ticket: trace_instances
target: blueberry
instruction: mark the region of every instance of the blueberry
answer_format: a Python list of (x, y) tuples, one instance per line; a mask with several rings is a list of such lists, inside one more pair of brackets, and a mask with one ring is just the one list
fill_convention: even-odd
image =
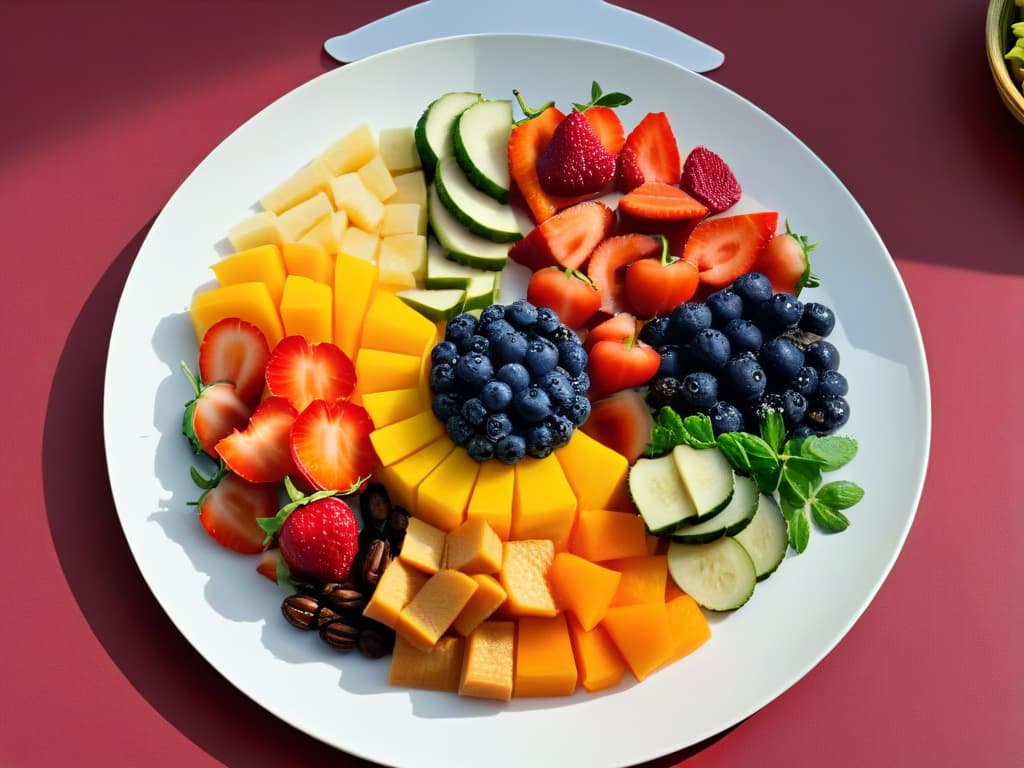
[(493, 345), (498, 339), (507, 334), (516, 333), (516, 329), (509, 322), (505, 320), (503, 315), (485, 324), (481, 322), (478, 332), (483, 334), (490, 342)]
[(676, 408), (679, 403), (683, 383), (677, 378), (672, 376), (655, 377), (649, 386), (646, 397), (646, 402), (652, 409), (657, 410), (665, 406)]
[(727, 337), (720, 331), (712, 329), (707, 329), (698, 333), (689, 343), (687, 353), (691, 364), (694, 368), (702, 370), (717, 370), (723, 367), (731, 357), (731, 346)]
[(567, 341), (574, 341), (578, 342), (579, 338), (573, 330), (564, 325), (560, 325), (556, 330), (549, 335), (550, 340), (551, 340), (557, 344)]
[(656, 349), (661, 357), (661, 361), (656, 376), (661, 377), (669, 377), (678, 379), (682, 378), (686, 371), (684, 369), (688, 367), (688, 359), (685, 359), (678, 346), (673, 344), (669, 344)]
[(477, 321), (475, 317), (468, 313), (463, 313), (448, 321), (446, 326), (445, 339), (458, 345), (460, 341), (473, 335), (476, 331), (477, 325)]
[(739, 295), (728, 289), (722, 289), (708, 296), (705, 303), (712, 313), (712, 328), (724, 329), (729, 322), (742, 317), (744, 305)]
[(547, 339), (541, 337), (537, 337), (529, 342), (524, 361), (525, 366), (534, 377), (539, 377), (553, 370), (559, 364), (559, 352), (554, 343)]
[(513, 393), (519, 392), (529, 386), (530, 382), (530, 375), (527, 369), (521, 363), (506, 363), (499, 368), (496, 373), (496, 379), (507, 384), (511, 389)]
[(456, 387), (455, 367), (452, 363), (444, 362), (432, 367), (430, 373), (430, 387), (436, 393), (452, 392)]
[(816, 393), (819, 385), (819, 374), (816, 369), (805, 364), (797, 373), (789, 383), (789, 388), (801, 394), (807, 399)]
[(511, 387), (506, 383), (500, 380), (492, 379), (481, 388), (479, 398), (486, 409), (492, 412), (504, 411), (510, 404), (513, 397), (513, 393)]
[(847, 423), (850, 416), (850, 407), (848, 401), (843, 396), (829, 396), (816, 399), (807, 410), (805, 421), (817, 431), (824, 433), (833, 432)]
[(753, 317), (760, 305), (770, 299), (774, 292), (771, 283), (765, 275), (755, 272), (751, 272), (736, 278), (731, 287), (731, 291), (740, 297), (743, 303), (743, 316), (749, 319)]
[(474, 334), (463, 341), (461, 345), (461, 351), (464, 353), (475, 353), (485, 355), (489, 354), (489, 348), (490, 344), (487, 338), (478, 334)]
[(509, 321), (513, 326), (521, 330), (527, 330), (531, 328), (537, 320), (537, 308), (531, 303), (525, 300), (517, 300), (505, 308), (505, 319)]
[(553, 441), (553, 446), (556, 450), (569, 442), (575, 429), (575, 425), (569, 417), (561, 415), (554, 415), (545, 419), (544, 424), (546, 428), (550, 431)]
[(485, 436), (480, 434), (474, 434), (467, 442), (465, 447), (470, 457), (479, 462), (489, 461), (494, 455), (495, 444)]
[(570, 379), (563, 370), (556, 369), (540, 378), (539, 384), (547, 393), (551, 402), (557, 407), (565, 407), (569, 405), (575, 396)]
[(537, 314), (534, 326), (535, 331), (549, 337), (560, 327), (560, 322), (557, 313), (553, 310), (547, 307), (538, 307), (536, 311)]
[(444, 340), (435, 345), (431, 352), (431, 361), (432, 365), (437, 365), (443, 363), (449, 363), (453, 365), (457, 359), (459, 352), (456, 344), (450, 341)]
[(815, 302), (810, 302), (804, 305), (803, 313), (797, 326), (803, 330), (821, 337), (826, 337), (833, 331), (836, 320), (834, 313), (830, 308), (823, 304)]
[(793, 341), (788, 338), (780, 336), (770, 339), (764, 343), (758, 355), (758, 359), (770, 382), (777, 388), (781, 390), (794, 378), (804, 365), (805, 354)]
[(718, 401), (718, 381), (716, 377), (708, 372), (699, 371), (688, 374), (681, 382), (680, 399), (693, 410), (706, 411)]
[(551, 402), (546, 392), (538, 386), (531, 386), (516, 393), (513, 401), (515, 413), (526, 422), (536, 423), (551, 415)]
[(473, 427), (479, 427), (483, 425), (489, 413), (487, 409), (479, 398), (473, 397), (465, 400), (462, 405), (461, 412), (462, 417)]
[(493, 377), (493, 368), (490, 358), (485, 355), (474, 353), (469, 353), (461, 356), (455, 366), (455, 378), (463, 383), (472, 391), (478, 391)]
[(787, 429), (795, 426), (803, 420), (808, 407), (808, 402), (801, 394), (792, 390), (787, 390), (782, 393), (771, 393), (764, 396), (759, 402), (755, 410), (758, 417), (758, 423), (767, 412), (772, 411), (779, 413), (783, 418), (783, 422)]
[(767, 381), (764, 371), (758, 361), (751, 356), (742, 355), (731, 359), (724, 368), (722, 376), (724, 388), (737, 400), (746, 402), (758, 400), (764, 393)]
[(587, 372), (585, 370), (572, 378), (571, 383), (574, 391), (577, 395), (586, 396), (590, 387), (590, 378)]
[(671, 314), (671, 324), (672, 332), (677, 342), (681, 344), (689, 341), (700, 332), (711, 327), (712, 321), (711, 310), (701, 302), (688, 302), (678, 306)]
[(575, 337), (571, 340), (567, 340), (556, 343), (556, 347), (558, 352), (558, 364), (568, 372), (572, 376), (578, 375), (585, 369), (588, 359), (587, 352)]
[(650, 346), (657, 348), (665, 345), (671, 343), (673, 336), (671, 328), (671, 316), (656, 316), (645, 323), (639, 335), (639, 339)]
[(803, 305), (796, 297), (788, 293), (776, 293), (759, 307), (754, 318), (755, 321), (765, 335), (769, 337), (776, 335), (796, 326), (803, 312)]
[(447, 432), (452, 441), (458, 445), (465, 445), (468, 441), (475, 433), (474, 428), (461, 415), (455, 415), (448, 418), (445, 423)]
[(509, 465), (514, 464), (521, 460), (526, 454), (526, 442), (522, 436), (511, 434), (502, 438), (495, 444), (494, 451), (494, 457), (503, 463)]
[(817, 393), (823, 397), (832, 396), (844, 396), (848, 394), (849, 388), (848, 383), (844, 375), (837, 371), (833, 370), (829, 370), (822, 373), (820, 379)]
[(526, 356), (529, 342), (526, 336), (514, 329), (510, 330), (500, 335), (492, 336), (490, 340), (491, 344), (491, 354), (497, 364), (516, 363), (522, 363)]
[(719, 401), (712, 405), (708, 412), (715, 436), (728, 432), (742, 431), (744, 427), (744, 418), (739, 409), (731, 403), (724, 401)]
[(493, 413), (487, 417), (484, 426), (484, 433), (491, 441), (496, 442), (509, 435), (513, 429), (513, 424), (510, 417), (505, 413)]
[(580, 426), (586, 421), (590, 414), (591, 410), (591, 405), (589, 399), (585, 396), (579, 395), (575, 395), (572, 401), (564, 410), (565, 416), (576, 426)]
[(452, 392), (436, 394), (432, 400), (432, 409), (436, 417), (441, 421), (445, 421), (452, 416), (461, 414), (462, 398), (457, 394)]
[(763, 335), (758, 327), (751, 320), (743, 319), (732, 319), (722, 331), (729, 341), (734, 352), (741, 352), (746, 351), (755, 352), (759, 350), (763, 342)]
[(554, 448), (554, 438), (549, 428), (543, 424), (539, 424), (528, 429), (525, 435), (527, 447), (527, 455), (536, 458), (544, 458), (551, 454)]
[(838, 349), (830, 342), (823, 340), (819, 340), (809, 345), (806, 349), (806, 363), (821, 372), (838, 370), (840, 358)]
[(492, 304), (485, 308), (481, 311), (478, 323), (478, 327), (488, 326), (495, 321), (504, 319), (504, 315), (505, 309), (503, 305), (497, 304)]

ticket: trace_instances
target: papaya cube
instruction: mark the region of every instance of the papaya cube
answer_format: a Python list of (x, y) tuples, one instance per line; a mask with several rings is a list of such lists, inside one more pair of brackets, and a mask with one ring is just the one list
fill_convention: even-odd
[(292, 242), (285, 244), (282, 248), (282, 254), (287, 274), (305, 277), (328, 286), (333, 286), (334, 261), (323, 248), (316, 244)]
[(503, 543), (503, 560), (499, 580), (508, 597), (504, 607), (511, 616), (555, 616), (558, 612), (549, 582), (549, 570), (555, 555), (554, 545), (549, 539), (507, 541)]
[(322, 160), (316, 159), (297, 171), (290, 177), (260, 198), (260, 203), (265, 210), (279, 214), (322, 192), (326, 193), (329, 189), (331, 180), (333, 175)]
[(510, 538), (514, 492), (514, 466), (495, 461), (489, 461), (482, 464), (467, 509), (467, 519), (484, 519), (504, 542)]
[(361, 347), (412, 355), (419, 358), (432, 347), (437, 338), (437, 326), (392, 293), (378, 292), (366, 311)]
[(427, 651), (434, 647), (466, 605), (477, 588), (477, 583), (469, 576), (454, 570), (444, 569), (432, 575), (400, 613), (395, 626), (396, 632), (418, 649)]
[(512, 512), (511, 539), (550, 539), (557, 550), (566, 550), (576, 516), (576, 498), (557, 460), (552, 455), (542, 459), (526, 458), (515, 464), (515, 489)]
[(465, 649), (465, 638), (456, 636), (442, 637), (433, 648), (428, 651), (419, 650), (400, 635), (396, 637), (392, 654), (388, 681), (390, 685), (450, 692), (457, 692)]
[(352, 225), (345, 230), (340, 240), (338, 254), (342, 253), (372, 263), (377, 263), (380, 239), (376, 233), (369, 233)]
[(601, 625), (605, 628), (636, 679), (640, 681), (664, 664), (672, 652), (674, 644), (665, 603), (659, 602), (610, 607)]
[(312, 197), (278, 214), (278, 220), (280, 228), (286, 242), (294, 242), (298, 240), (320, 221), (335, 211), (326, 193), (320, 192)]
[(666, 608), (673, 645), (665, 663), (671, 663), (691, 653), (710, 639), (711, 631), (706, 617), (694, 599), (688, 595), (682, 594), (666, 602)]
[(453, 623), (452, 628), (461, 635), (468, 636), (484, 621), (488, 619), (505, 602), (506, 594), (497, 580), (493, 576), (486, 574), (476, 574), (472, 576), (478, 586), (467, 604)]
[(550, 571), (550, 579), (557, 606), (575, 616), (585, 631), (593, 629), (603, 618), (616, 594), (622, 576), (619, 572), (594, 563), (568, 552), (562, 552), (555, 555)]
[(396, 194), (389, 200), (389, 204), (413, 203), (421, 206), (425, 211), (427, 204), (427, 188), (425, 176), (422, 170), (414, 171), (394, 176), (393, 180), (396, 186)]
[(333, 324), (334, 322), (334, 343), (352, 359), (356, 358), (362, 331), (365, 310), (375, 293), (377, 280), (377, 268), (374, 264), (343, 254), (339, 253), (335, 262)]
[(379, 622), (394, 629), (400, 613), (427, 581), (429, 577), (422, 572), (409, 566), (399, 559), (395, 559), (388, 564), (363, 612), (364, 616)]
[(332, 341), (332, 308), (333, 300), (331, 288), (323, 283), (314, 281), (307, 277), (295, 275), (289, 275), (286, 280), (280, 306), (280, 313), (285, 335), (301, 335), (311, 344)]
[(440, 437), (444, 432), (444, 426), (431, 411), (422, 411), (414, 416), (374, 430), (370, 435), (370, 440), (382, 465), (388, 466), (410, 455)]
[(361, 403), (371, 419), (375, 427), (379, 428), (414, 415), (424, 409), (420, 390), (416, 388), (368, 393), (362, 396)]
[(554, 452), (576, 496), (580, 509), (611, 509), (627, 511), (635, 511), (627, 490), (626, 480), (629, 464), (624, 456), (602, 444), (581, 430), (576, 430), (567, 444)]
[(442, 436), (401, 460), (377, 470), (374, 476), (387, 487), (392, 503), (411, 509), (415, 506), (417, 486), (455, 449), (454, 443), (446, 436)]
[(385, 237), (403, 234), (426, 235), (426, 212), (423, 206), (413, 203), (399, 203), (397, 204), (385, 204), (384, 213), (380, 229), (380, 236)]
[(336, 176), (356, 170), (370, 160), (378, 151), (376, 139), (368, 124), (364, 123), (357, 126), (339, 139), (322, 154), (320, 158), (332, 175)]
[(638, 514), (608, 510), (581, 508), (577, 517), (577, 523), (570, 542), (570, 551), (588, 560), (597, 562), (606, 560), (639, 556), (649, 554), (646, 529), (642, 519)]
[(230, 229), (227, 236), (236, 252), (269, 244), (280, 246), (285, 240), (279, 224), (277, 216), (273, 211), (262, 211), (246, 218)]
[(283, 337), (283, 329), (277, 305), (273, 300), (266, 284), (261, 282), (244, 282), (219, 287), (196, 294), (191, 303), (190, 314), (196, 334), (197, 341), (201, 341), (207, 330), (215, 323), (226, 318), (238, 318), (254, 325), (263, 333), (271, 350)]
[(262, 282), (266, 285), (275, 304), (279, 304), (283, 290), (287, 273), (281, 250), (277, 245), (269, 244), (240, 251), (226, 257), (211, 266), (218, 281), (222, 286), (246, 282)]
[(403, 540), (399, 558), (408, 565), (430, 575), (440, 571), (444, 557), (446, 544), (446, 533), (434, 526), (416, 517), (411, 517)]
[(415, 510), (418, 516), (446, 531), (450, 531), (456, 528), (464, 521), (467, 505), (475, 483), (480, 464), (474, 460), (463, 449), (455, 449), (423, 481), (418, 487)]
[(604, 561), (604, 565), (621, 573), (621, 579), (612, 601), (614, 606), (642, 603), (664, 602), (668, 576), (667, 559), (665, 555), (647, 555), (616, 560)]
[(361, 394), (416, 387), (419, 383), (421, 360), (419, 355), (414, 356), (362, 347), (356, 355), (355, 362), (357, 381), (355, 390)]
[(488, 620), (481, 624), (467, 637), (459, 687), (459, 695), (509, 701), (512, 695), (514, 679), (515, 622)]
[(626, 670), (626, 663), (605, 629), (599, 625), (588, 631), (583, 629), (571, 614), (568, 618), (569, 631), (578, 670), (579, 684), (590, 693), (606, 689), (618, 684)]
[(383, 270), (386, 264), (393, 264), (396, 270), (403, 268), (411, 274), (416, 284), (423, 284), (426, 266), (426, 239), (423, 235), (415, 234), (398, 234), (381, 237), (378, 259)]
[(534, 697), (571, 695), (576, 689), (578, 674), (571, 642), (564, 613), (551, 617), (524, 616), (517, 620), (514, 697)]
[(397, 190), (391, 175), (381, 155), (377, 154), (372, 159), (357, 170), (358, 175), (363, 183), (376, 197), (382, 203), (393, 197)]
[[(318, 246), (331, 258), (339, 252), (342, 238), (347, 229), (347, 214), (343, 211), (335, 211), (316, 224), (299, 239), (299, 243)], [(333, 264), (331, 272), (333, 278)]]
[(351, 224), (367, 232), (374, 232), (379, 226), (383, 217), (383, 204), (379, 199), (365, 184), (358, 173), (346, 173), (333, 179), (331, 188), (335, 209), (345, 211)]
[(447, 534), (446, 553), (446, 567), (458, 570), (467, 574), (485, 574), (496, 573), (500, 570), (502, 554), (502, 541), (488, 523), (480, 518), (467, 520)]
[(421, 164), (414, 137), (414, 129), (407, 127), (402, 128), (382, 129), (379, 134), (379, 153), (389, 173), (393, 175), (404, 174), (420, 168)]

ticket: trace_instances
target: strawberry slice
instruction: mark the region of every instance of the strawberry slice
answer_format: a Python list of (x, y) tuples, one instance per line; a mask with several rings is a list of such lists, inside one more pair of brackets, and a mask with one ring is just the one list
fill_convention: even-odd
[(203, 387), (199, 378), (193, 374), (183, 362), (182, 367), (193, 386), (195, 397), (186, 404), (182, 426), (184, 435), (188, 438), (196, 454), (203, 452), (215, 459), (217, 458), (215, 447), (218, 442), (236, 429), (243, 429), (250, 419), (251, 411), (248, 405), (239, 398), (235, 385), (229, 382), (217, 382)]
[(199, 347), (199, 373), (203, 382), (225, 381), (234, 383), (238, 396), (251, 407), (255, 407), (263, 392), (265, 381), (265, 368), (270, 355), (270, 348), (264, 335), (255, 325), (236, 318), (225, 318), (212, 325), (205, 334)]
[(548, 267), (537, 271), (531, 276), (527, 288), (526, 300), (538, 307), (547, 307), (555, 311), (560, 321), (571, 329), (581, 328), (600, 308), (600, 296), (589, 279), (578, 270)]
[(692, 196), (707, 206), (711, 213), (719, 213), (729, 208), (740, 200), (743, 193), (738, 181), (728, 166), (720, 156), (704, 146), (696, 146), (684, 161), (680, 186)]
[(703, 218), (709, 212), (706, 206), (677, 187), (661, 182), (645, 182), (622, 197), (619, 203), (619, 209), (634, 217), (651, 220), (678, 220)]
[(371, 418), (361, 406), (342, 400), (330, 402), (315, 399), (297, 418), (291, 430), (290, 445), (291, 457), (300, 473), (315, 489), (345, 491), (372, 473), (379, 460), (368, 437), (374, 428)]
[(640, 259), (660, 255), (662, 250), (661, 241), (651, 236), (639, 234), (628, 234), (607, 238), (593, 250), (586, 273), (602, 296), (601, 310), (610, 314), (615, 314), (627, 308), (622, 270), (629, 264)]
[(625, 132), (621, 121), (614, 109), (604, 106), (590, 106), (582, 113), (589, 123), (591, 128), (605, 149), (612, 155), (618, 155), (625, 142)]
[(764, 274), (771, 282), (773, 290), (777, 293), (783, 292), (798, 296), (804, 287), (816, 287), (820, 284), (819, 279), (811, 270), (809, 255), (817, 246), (808, 242), (808, 237), (791, 232), (787, 220), (785, 232), (776, 234), (770, 239), (756, 261), (753, 270)]
[(564, 118), (564, 114), (554, 106), (550, 106), (539, 115), (517, 125), (511, 132), (508, 144), (508, 158), (510, 175), (536, 223), (540, 223), (555, 214), (559, 208), (557, 201), (542, 189), (536, 168), (537, 160), (551, 139), (557, 126)]
[(654, 422), (651, 412), (644, 399), (636, 390), (629, 389), (620, 391), (605, 398), (597, 400), (592, 403), (591, 413), (587, 420), (580, 428), (585, 433), (626, 457), (631, 464), (642, 455), (649, 441)]
[(259, 553), (264, 550), (265, 532), (257, 522), (257, 518), (272, 517), (276, 514), (278, 504), (276, 491), (273, 485), (251, 483), (235, 474), (223, 470), (211, 479), (203, 478), (197, 471), (193, 471), (193, 479), (204, 491), (195, 505), (199, 508), (199, 520), (206, 532), (221, 545), (236, 552), (247, 554)]
[(569, 269), (578, 269), (590, 256), (595, 247), (610, 233), (615, 223), (615, 213), (603, 203), (594, 201), (579, 203), (548, 218), (538, 225), (525, 237), (513, 244), (509, 251), (509, 257), (534, 271), (550, 266), (558, 266)]
[(678, 183), (681, 172), (678, 145), (665, 112), (653, 112), (647, 114), (629, 134), (618, 156), (618, 186), (621, 191), (627, 192), (647, 182), (656, 181), (671, 184)]
[(700, 272), (701, 284), (713, 290), (726, 287), (736, 278), (750, 271), (777, 226), (778, 212), (761, 212), (706, 220), (697, 226), (691, 234), (684, 249), (683, 258), (696, 264)]
[(281, 340), (272, 352), (266, 368), (266, 381), (271, 394), (285, 398), (293, 405), (297, 412), (301, 412), (313, 401), (318, 399), (330, 401), (349, 396), (355, 388), (356, 376), (354, 363), (339, 347), (327, 342), (311, 345), (301, 336), (288, 336)]
[[(278, 566), (280, 555), (280, 550), (276, 547), (265, 549), (260, 557), (256, 567), (257, 572), (265, 577), (274, 583), (278, 583)], [(260, 535), (264, 535), (262, 529)]]
[(668, 243), (669, 254), (682, 255), (686, 241), (693, 230), (699, 223), (700, 219), (659, 220), (636, 217), (619, 208), (616, 234), (638, 233), (664, 236)]
[(252, 483), (271, 483), (279, 481), (294, 471), (289, 444), (289, 435), (298, 414), (288, 399), (272, 396), (262, 402), (254, 412), (244, 430), (236, 430), (216, 444), (215, 450), (230, 470)]
[(637, 318), (628, 312), (621, 312), (596, 324), (589, 331), (583, 344), (588, 351), (598, 342), (604, 340), (623, 341), (635, 333)]
[(587, 370), (591, 379), (590, 397), (597, 399), (615, 392), (645, 385), (656, 374), (661, 363), (661, 356), (655, 349), (639, 341), (633, 335), (623, 341), (602, 340), (596, 343), (590, 350)]

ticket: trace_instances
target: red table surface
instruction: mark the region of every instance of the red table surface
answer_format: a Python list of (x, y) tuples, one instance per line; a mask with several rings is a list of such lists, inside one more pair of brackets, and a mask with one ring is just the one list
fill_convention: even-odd
[[(143, 583), (117, 522), (102, 457), (101, 398), (107, 339), (123, 282), (154, 217), (192, 168), (236, 126), (282, 94), (335, 65), (320, 52), (323, 40), (404, 5), (400, 2), (114, 2), (41, 2), (4, 3), (0, 18), (0, 68), (4, 82), (0, 124), (0, 210), (5, 297), (0, 303), (4, 363), (0, 383), (5, 410), (2, 464), (6, 483), (5, 618), (1, 634), (0, 765), (17, 767), (71, 764), (121, 766), (367, 764), (327, 747), (264, 712), (212, 669), (174, 628)], [(984, 2), (898, 3), (869, 0), (856, 6), (789, 0), (767, 3), (662, 3), (651, 1), (622, 4), (678, 26), (725, 51), (726, 64), (708, 76), (757, 103), (796, 133), (839, 175), (870, 216), (900, 268), (919, 317), (929, 358), (935, 412), (931, 464), (918, 515), (900, 559), (863, 617), (823, 662), (773, 703), (715, 739), (652, 763), (659, 766), (784, 766), (1024, 765), (1019, 729), (1024, 708), (1019, 585), (1024, 581), (1020, 545), (1021, 404), (1024, 286), (1024, 129), (1005, 111), (993, 88), (983, 48)]]

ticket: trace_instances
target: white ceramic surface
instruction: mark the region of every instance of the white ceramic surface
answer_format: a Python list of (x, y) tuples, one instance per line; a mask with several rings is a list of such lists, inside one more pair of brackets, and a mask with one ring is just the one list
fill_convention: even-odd
[[(452, 38), (394, 50), (322, 75), (275, 102), (232, 134), (193, 171), (158, 216), (129, 275), (114, 323), (106, 377), (104, 424), (110, 479), (121, 524), (144, 578), (177, 627), (214, 668), (264, 708), (320, 740), (383, 763), (421, 766), (622, 765), (654, 758), (708, 738), (763, 707), (805, 675), (843, 637), (874, 596), (898, 554), (914, 516), (925, 474), (930, 436), (929, 382), (919, 329), (899, 274), (868, 218), (836, 177), (784, 127), (737, 95), (700, 76), (648, 55), (588, 42), (512, 35)], [(834, 307), (841, 321), (834, 335), (851, 387), (852, 418), (845, 432), (859, 438), (861, 454), (837, 476), (854, 479), (866, 488), (866, 498), (849, 513), (854, 523), (844, 534), (828, 536), (815, 531), (806, 553), (788, 558), (741, 611), (712, 619), (713, 639), (694, 654), (638, 684), (629, 680), (603, 694), (499, 704), (446, 694), (387, 688), (387, 662), (331, 653), (313, 636), (294, 631), (279, 616), (282, 592), (254, 572), (255, 559), (232, 555), (209, 540), (186, 504), (199, 494), (189, 480), (190, 453), (180, 432), (181, 409), (191, 392), (178, 361), (194, 361), (197, 347), (186, 312), (193, 291), (213, 278), (207, 266), (217, 259), (227, 229), (251, 212), (258, 197), (362, 120), (377, 128), (412, 125), (428, 102), (447, 90), (477, 90), (492, 98), (508, 98), (517, 86), (533, 104), (555, 97), (562, 106), (585, 97), (595, 78), (607, 90), (628, 91), (635, 101), (620, 113), (630, 127), (647, 111), (666, 110), (683, 149), (704, 142), (727, 158), (746, 191), (745, 207), (771, 206), (822, 245), (813, 255), (824, 286), (808, 294)]]

